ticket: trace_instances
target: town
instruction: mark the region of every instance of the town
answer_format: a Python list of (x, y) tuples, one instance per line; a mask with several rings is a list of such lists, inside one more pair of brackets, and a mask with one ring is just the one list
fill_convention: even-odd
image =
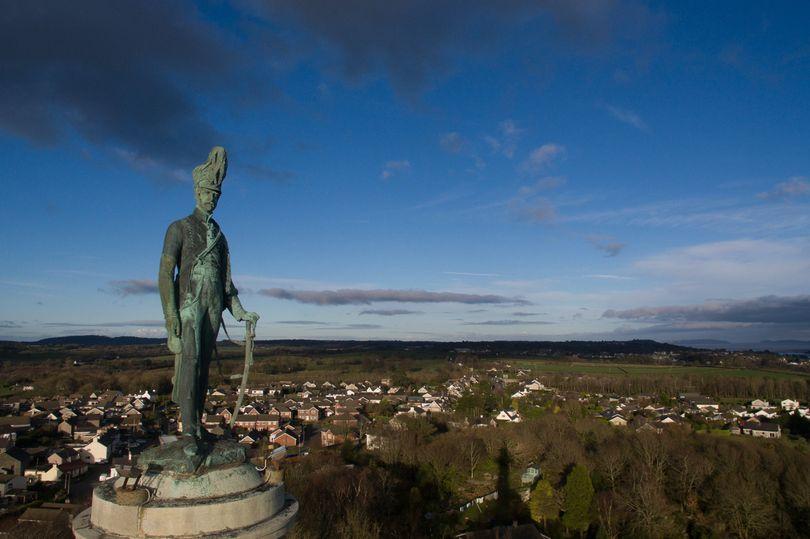
[[(541, 425), (562, 416), (595, 436), (609, 436), (599, 429), (623, 431), (632, 436), (751, 437), (802, 445), (810, 435), (807, 400), (808, 376), (792, 365), (775, 381), (770, 379), (760, 395), (731, 397), (698, 391), (668, 391), (650, 386), (647, 391), (612, 391), (603, 374), (560, 374), (533, 367), (531, 359), (475, 359), (469, 349), (455, 348), (441, 367), (455, 375), (421, 383), (404, 376), (365, 376), (348, 372), (330, 379), (324, 371), (309, 379), (307, 370), (295, 372), (295, 380), (278, 373), (246, 386), (243, 404), (237, 411), (238, 379), (209, 389), (203, 422), (210, 435), (231, 437), (244, 445), (254, 466), (284, 474), (293, 489), (309, 461), (339, 458), (358, 469), (367, 466), (370, 458), (390, 466), (396, 463), (418, 463), (420, 451), (436, 433), (452, 437), (456, 453), (445, 468), (457, 470), (452, 489), (435, 509), (453, 514), (453, 531), (473, 530), (486, 522), (488, 505), (496, 507), (505, 487), (499, 484), (499, 451), (507, 451), (510, 468), (505, 481), (520, 503), (528, 506), (532, 517), (538, 516), (538, 484), (556, 491), (565, 489), (568, 459), (559, 460), (554, 448), (534, 451), (527, 446), (521, 425)], [(88, 392), (41, 394), (34, 378), (27, 382), (10, 382), (0, 402), (0, 492), (3, 501), (0, 534), (7, 536), (33, 529), (61, 530), (69, 538), (69, 519), (90, 503), (91, 489), (102, 481), (127, 473), (142, 450), (177, 438), (179, 414), (163, 388), (143, 387), (129, 393), (119, 388), (100, 387)], [(686, 350), (649, 356), (657, 362), (678, 363)], [(805, 391), (801, 395), (778, 393), (793, 387)], [(555, 521), (555, 511), (547, 508), (544, 519)], [(88, 366), (69, 366), (76, 375)], [(639, 365), (618, 365), (624, 372)], [(728, 352), (712, 356), (731, 360)], [(638, 386), (643, 387), (644, 378), (635, 377)]]

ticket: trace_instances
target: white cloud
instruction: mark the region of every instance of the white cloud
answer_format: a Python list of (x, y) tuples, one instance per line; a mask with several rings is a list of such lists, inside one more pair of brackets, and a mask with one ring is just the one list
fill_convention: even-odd
[(666, 280), (669, 288), (695, 292), (707, 297), (738, 297), (756, 294), (794, 293), (810, 289), (810, 242), (805, 238), (789, 240), (742, 239), (701, 244), (668, 250), (638, 261), (634, 265), (636, 269), (649, 276)]
[(441, 136), (440, 143), (441, 148), (451, 153), (459, 153), (465, 146), (466, 142), (458, 132), (448, 132)]
[(556, 160), (565, 154), (565, 147), (556, 143), (547, 143), (532, 150), (523, 165), (523, 169), (528, 172), (538, 172), (544, 169)]
[(614, 257), (621, 253), (621, 252), (626, 246), (626, 244), (618, 241), (611, 236), (605, 236), (591, 235), (585, 239), (597, 249), (605, 253), (605, 256), (610, 257)]
[(411, 163), (407, 160), (401, 160), (397, 161), (390, 161), (386, 162), (381, 173), (381, 178), (385, 180), (389, 179), (399, 172), (408, 171), (411, 167)]
[(795, 176), (783, 182), (778, 183), (771, 191), (759, 193), (757, 196), (762, 199), (790, 199), (810, 195), (810, 181), (805, 177), (799, 176)]
[(642, 131), (647, 130), (647, 126), (643, 119), (636, 113), (630, 110), (607, 105), (605, 108), (614, 118), (624, 123), (632, 126)]
[(513, 158), (517, 148), (517, 144), (525, 131), (525, 129), (519, 127), (517, 123), (510, 119), (501, 122), (498, 127), (498, 131), (496, 136), (489, 135), (484, 137), (484, 141), (488, 144), (491, 150), (495, 153), (499, 153), (510, 159)]
[(810, 208), (807, 204), (771, 205), (743, 203), (735, 199), (693, 199), (672, 200), (640, 205), (605, 209), (561, 216), (558, 220), (565, 223), (589, 223), (603, 225), (619, 225), (645, 227), (686, 228), (703, 228), (715, 231), (727, 231), (739, 234), (752, 233), (761, 234), (766, 231), (806, 231), (810, 226)]

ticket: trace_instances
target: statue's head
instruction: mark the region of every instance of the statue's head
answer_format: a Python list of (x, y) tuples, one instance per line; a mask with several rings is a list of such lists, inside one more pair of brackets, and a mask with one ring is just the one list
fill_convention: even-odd
[(224, 148), (217, 146), (211, 150), (205, 163), (195, 167), (192, 174), (194, 179), (196, 203), (198, 208), (207, 213), (213, 213), (217, 205), (221, 192), (221, 185), (225, 178), (227, 171), (227, 154)]

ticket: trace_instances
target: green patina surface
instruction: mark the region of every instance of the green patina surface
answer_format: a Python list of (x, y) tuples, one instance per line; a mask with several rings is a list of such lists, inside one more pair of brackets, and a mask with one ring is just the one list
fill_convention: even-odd
[[(193, 170), (196, 206), (192, 214), (171, 224), (166, 233), (158, 276), (158, 284), (169, 341), (169, 349), (176, 354), (172, 398), (180, 406), (183, 434), (202, 439), (201, 418), (208, 380), (209, 365), (214, 352), (224, 310), (228, 309), (237, 320), (255, 322), (259, 317), (256, 313), (245, 311), (238, 298), (238, 292), (231, 279), (230, 261), (227, 242), (219, 226), (213, 218), (227, 171), (227, 154), (223, 147), (215, 147), (210, 152), (207, 161)], [(198, 459), (191, 454), (187, 469)]]
[(192, 476), (204, 474), (212, 469), (229, 466), (234, 466), (245, 462), (245, 452), (244, 447), (233, 441), (223, 439), (200, 442), (189, 436), (185, 436), (176, 441), (146, 450), (138, 458), (137, 467), (143, 472), (169, 472), (177, 474)]

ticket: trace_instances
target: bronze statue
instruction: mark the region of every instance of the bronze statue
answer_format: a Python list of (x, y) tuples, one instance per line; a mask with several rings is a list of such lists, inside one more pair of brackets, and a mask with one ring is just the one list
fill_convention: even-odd
[(253, 326), (260, 315), (243, 309), (232, 281), (228, 245), (220, 227), (212, 217), (221, 193), (221, 187), (227, 172), (227, 154), (223, 147), (214, 147), (209, 154), (207, 161), (193, 169), (196, 207), (192, 214), (171, 224), (166, 233), (159, 271), (158, 282), (167, 331), (169, 349), (176, 354), (172, 399), (179, 405), (183, 434), (200, 442), (203, 435), (201, 419), (208, 383), (208, 371), (222, 319), (222, 312), (227, 308), (238, 321), (246, 320)]

